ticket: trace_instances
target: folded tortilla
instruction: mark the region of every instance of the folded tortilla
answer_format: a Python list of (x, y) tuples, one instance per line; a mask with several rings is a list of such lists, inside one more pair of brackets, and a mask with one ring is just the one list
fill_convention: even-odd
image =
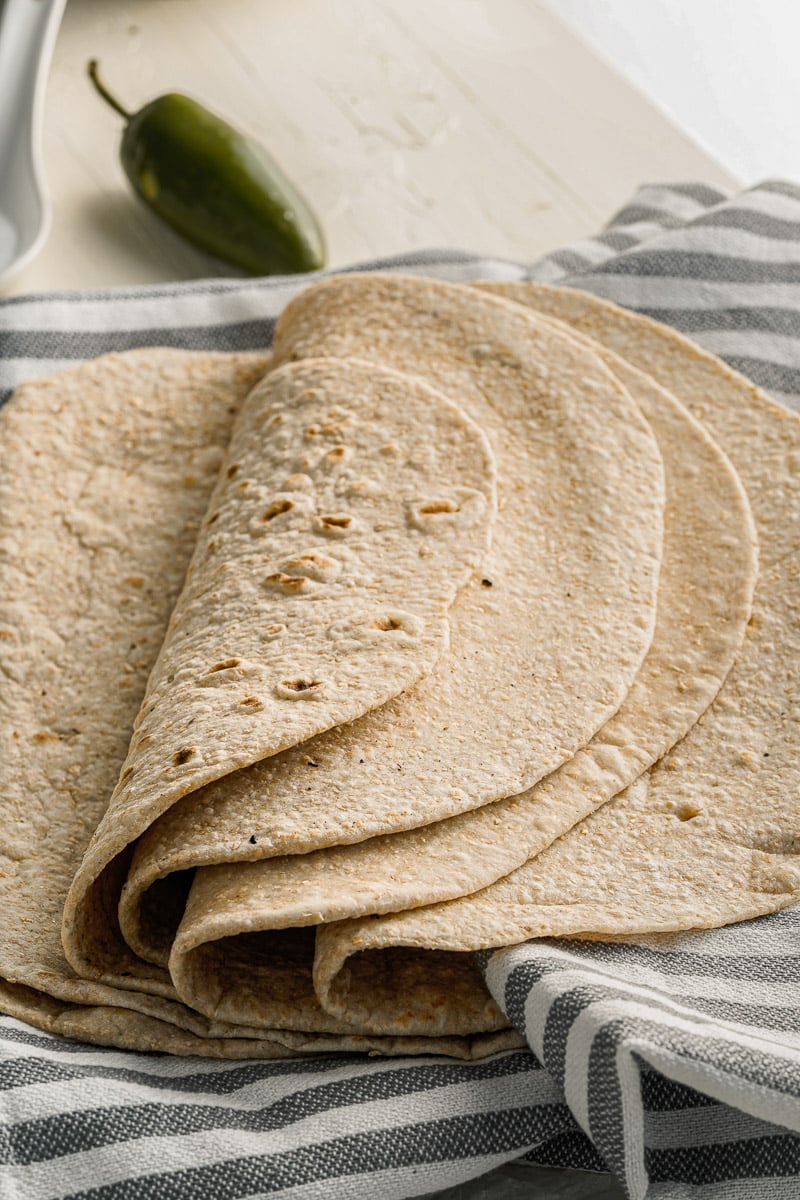
[(242, 1058), (355, 1049), (388, 1054), (439, 1052), (470, 1059), (521, 1042), (516, 1035), (448, 1039), (382, 1038), (285, 1030), (274, 1034), (210, 1020), (172, 999), (81, 977), (67, 963), (61, 944), (62, 913), (68, 889), (106, 808), (130, 743), (132, 727), (205, 518), (236, 413), (270, 363), (263, 355), (198, 355), (168, 350), (145, 350), (107, 357), (52, 378), (23, 385), (0, 412), (0, 490), (2, 582), (0, 605), (0, 769), (3, 818), (0, 822), (0, 906), (5, 923), (0, 955), (0, 1008), (55, 1034), (135, 1049)]
[[(225, 994), (232, 1003), (239, 990), (226, 965), (227, 944), (217, 939), (247, 931), (315, 924), (367, 913), (398, 911), (475, 892), (515, 869), (633, 781), (688, 731), (718, 692), (744, 636), (757, 572), (757, 549), (747, 496), (728, 459), (681, 403), (619, 357), (604, 350), (603, 357), (639, 405), (658, 438), (666, 473), (667, 500), (655, 631), (652, 644), (620, 709), (570, 761), (526, 792), (445, 821), (400, 834), (327, 849), (303, 856), (284, 856), (239, 866), (206, 867), (196, 878), (190, 908), (172, 948), (170, 970), (181, 994), (192, 994), (205, 1010), (223, 1003), (218, 980), (226, 975)], [(269, 989), (266, 984), (258, 992), (258, 1011), (262, 1011)], [(187, 956), (197, 954), (197, 964), (188, 964)]]
[[(424, 665), (418, 638), (391, 667), (400, 680), (412, 659), (421, 676), (400, 694), (248, 767), (236, 763), (265, 744), (244, 736), (233, 749), (213, 745), (214, 717), (195, 747), (220, 775), (171, 802), (176, 757), (205, 712), (170, 712), (168, 685), (223, 675), (213, 700), (264, 698), (260, 648), (243, 620), (246, 648), (206, 663), (201, 613), (227, 607), (210, 583), (215, 503), (203, 513), (235, 407), (266, 361), (139, 351), (21, 390), (0, 417), (3, 446), (3, 542), (21, 564), (1, 602), (0, 652), (9, 679), (0, 727), (15, 760), (3, 773), (8, 835), (0, 885), (12, 933), (0, 959), (1, 1007), (55, 1031), (114, 1044), (237, 1057), (346, 1049), (478, 1056), (518, 1042), (483, 985), (470, 951), (542, 932), (618, 933), (732, 919), (791, 903), (798, 891), (785, 795), (796, 771), (797, 725), (789, 687), (796, 653), (798, 424), (739, 377), (670, 332), (579, 294), (524, 286), (512, 299), (546, 309), (547, 320), (533, 319), (513, 304), (444, 285), (382, 279), (322, 284), (290, 307), (276, 346), (285, 359), (344, 358), (418, 376), (407, 387), (434, 390), (464, 420), (454, 442), (469, 441), (470, 421), (483, 430), (499, 472), (494, 545), (473, 581), (434, 602)], [(481, 653), (481, 689), (453, 694), (461, 738), (443, 742), (434, 682), (459, 670), (464, 646)], [(289, 544), (266, 574), (304, 578), (334, 597), (345, 568), (286, 562), (313, 553), (334, 561), (343, 539), (327, 531), (324, 551)], [(149, 702), (129, 747), (132, 724), (175, 601), (179, 604), (149, 691), (162, 705), (159, 754), (148, 769), (135, 754)], [(365, 730), (425, 748), (384, 790)], [(552, 328), (554, 316), (620, 353), (638, 372)], [(745, 483), (765, 564), (743, 645), (755, 573), (755, 541), (747, 500), (725, 450)], [(103, 818), (116, 777), (141, 761), (142, 793), (122, 783)], [(221, 481), (235, 537), (244, 525), (232, 484)], [(488, 632), (459, 641), (473, 601)], [(177, 592), (196, 541), (201, 583), (192, 572), (182, 602)], [(65, 938), (72, 969), (56, 944), (70, 882)], [(711, 431), (714, 442), (663, 389), (676, 394)], [(468, 567), (473, 553), (457, 534), (455, 560)], [(512, 693), (511, 664), (527, 685), (521, 699)], [(487, 478), (476, 432), (471, 460)], [(431, 759), (448, 746), (450, 774)], [(690, 729), (659, 766), (641, 773)], [(664, 459), (668, 491), (661, 547)], [(636, 402), (650, 413), (660, 452)], [(380, 670), (359, 701), (385, 683)], [(516, 391), (529, 407), (504, 408)], [(190, 641), (187, 662), (169, 656)], [(549, 663), (533, 687), (526, 673)], [(769, 739), (757, 760), (755, 731)], [(346, 768), (356, 783), (348, 809)]]
[[(457, 593), (485, 560), (496, 505), (494, 461), (484, 435), (458, 408), (423, 383), (389, 371), (338, 360), (322, 360), (274, 371), (246, 397), (194, 553), (134, 727), (134, 734), (114, 795), (73, 886), (72, 895), (82, 896), (83, 881), (117, 855), (183, 795), (363, 714), (412, 685), (433, 666), (449, 639), (447, 613)], [(77, 971), (92, 970), (81, 954), (82, 935), (72, 920), (95, 921), (96, 911), (70, 902), (65, 912), (65, 944)], [(260, 853), (258, 812), (238, 834), (245, 856)], [(147, 954), (147, 921), (129, 919), (127, 931), (134, 949)]]
[[(193, 868), (210, 863), (236, 863), (288, 853), (304, 855), (320, 846), (361, 842), (373, 834), (415, 828), (496, 800), (542, 777), (571, 756), (619, 706), (652, 639), (663, 526), (663, 465), (657, 443), (636, 405), (595, 354), (514, 305), (450, 285), (377, 276), (355, 284), (347, 277), (317, 284), (286, 310), (281, 327), (311, 338), (320, 321), (306, 306), (321, 306), (323, 326), (344, 340), (344, 355), (321, 347), (321, 357), (371, 358), (373, 371), (414, 365), (411, 387), (425, 366), (425, 383), (449, 395), (486, 434), (496, 463), (499, 515), (482, 569), (450, 609), (450, 649), (418, 684), (358, 719), (343, 706), (340, 725), (283, 751), (288, 734), (279, 724), (270, 728), (274, 753), (250, 741), (248, 729), (218, 749), (211, 725), (195, 739), (197, 751), (175, 788), (161, 781), (186, 740), (171, 733), (146, 769), (152, 742), (131, 747), (118, 787), (70, 891), (64, 922), (64, 950), (80, 974), (173, 997), (175, 980), (165, 970)], [(274, 972), (275, 949), (270, 942), (263, 968), (275, 978), (270, 1024), (317, 1029), (325, 1019), (310, 992), (307, 1009), (286, 1003), (286, 984)], [(342, 487), (362, 483), (363, 469), (342, 462)], [(189, 770), (211, 754), (216, 782)], [(192, 604), (183, 595), (177, 609), (173, 637), (184, 645), (180, 614)], [(137, 732), (153, 718), (146, 697)], [(116, 907), (122, 928), (107, 920)]]
[[(653, 642), (623, 705), (581, 752), (530, 791), (453, 819), (402, 834), (302, 856), (203, 868), (196, 877), (168, 965), (179, 994), (205, 1012), (268, 1025), (275, 1019), (273, 966), (259, 959), (261, 943), (255, 931), (324, 923), (362, 915), (403, 910), (475, 892), (515, 869), (633, 781), (688, 731), (718, 692), (744, 636), (756, 577), (755, 535), (746, 495), (727, 457), (677, 400), (619, 357), (604, 351), (604, 359), (636, 399), (658, 438), (666, 469), (667, 502), (657, 621)], [(400, 960), (395, 953), (382, 969), (389, 1001), (378, 1006), (376, 979), (367, 971), (362, 985), (372, 1016), (358, 1008), (359, 1018), (386, 1029), (394, 1007), (396, 1030), (410, 1028), (405, 1000), (410, 982), (402, 983)], [(442, 979), (430, 1006), (440, 1023), (448, 1012), (453, 1030), (469, 1011), (462, 995), (454, 1013), (445, 998), (453, 994), (452, 980)], [(357, 999), (344, 975), (339, 985), (349, 998), (340, 1004), (327, 976), (319, 975), (325, 1005), (348, 1014)], [(414, 967), (421, 979), (430, 969), (431, 961)], [(413, 1028), (429, 1028), (427, 1015)], [(303, 343), (313, 346), (305, 323)]]
[(430, 966), (417, 998), (418, 1026), (443, 1033), (457, 1023), (460, 1004), (476, 1003), (468, 994), (453, 998), (450, 1013), (425, 1000), (438, 994), (437, 971), (451, 971), (459, 953), (546, 936), (619, 938), (718, 926), (770, 913), (796, 902), (800, 896), (799, 831), (796, 795), (800, 776), (800, 702), (796, 676), (800, 638), (800, 421), (726, 366), (663, 326), (581, 293), (526, 284), (502, 286), (502, 293), (566, 322), (621, 355), (673, 391), (704, 422), (734, 463), (750, 498), (759, 546), (761, 568), (744, 640), (718, 696), (684, 738), (641, 779), (520, 868), (475, 895), (384, 917), (346, 921), (321, 927), (316, 948), (314, 984), (327, 1010), (378, 1020), (383, 1030), (401, 1022), (404, 1010), (388, 981), (399, 953), (410, 971), (422, 960)]

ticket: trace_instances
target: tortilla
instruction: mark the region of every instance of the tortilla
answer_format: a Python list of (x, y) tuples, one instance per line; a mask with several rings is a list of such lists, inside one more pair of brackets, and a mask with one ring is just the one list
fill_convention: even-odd
[[(64, 894), (124, 759), (127, 737), (186, 565), (203, 506), (194, 465), (227, 422), (225, 388), (241, 398), (245, 374), (265, 369), (255, 360), (217, 370), (216, 359), (168, 354), (96, 365), (63, 380), (27, 386), (0, 418), (6, 456), (2, 468), (4, 536), (21, 566), (1, 615), (14, 710), (4, 731), (17, 756), (2, 793), (11, 797), (16, 842), (8, 839), (3, 886), (11, 933), (1, 961), (0, 1002), (5, 1009), (54, 1030), (114, 1044), (241, 1057), (347, 1049), (392, 1053), (435, 1051), (473, 1057), (519, 1042), (490, 998), (468, 949), (549, 920), (585, 919), (588, 909), (623, 935), (643, 912), (667, 921), (745, 913), (754, 896), (769, 911), (796, 898), (792, 856), (798, 840), (782, 797), (796, 785), (798, 736), (795, 687), (800, 439), (797, 419), (774, 406), (743, 380), (680, 338), (595, 301), (547, 290), (543, 294), (556, 315), (606, 322), (610, 338), (630, 341), (663, 384), (706, 412), (713, 436), (728, 450), (750, 496), (766, 571), (760, 578), (747, 637), (718, 698), (667, 758), (533, 861), (474, 895), (397, 914), (328, 923), (315, 931), (298, 929), (245, 933), (226, 939), (229, 970), (243, 984), (244, 1004), (235, 1022), (207, 1017), (178, 1001), (166, 970), (119, 956), (117, 907), (133, 857), (146, 873), (148, 841), (190, 801), (218, 802), (256, 768), (249, 767), (182, 800), (130, 849), (114, 857), (82, 901), (91, 917), (91, 979), (76, 978), (54, 946)], [(281, 975), (276, 1023), (246, 1024), (260, 962)], [(622, 417), (622, 393), (592, 356), (540, 326), (557, 362), (592, 362)], [(298, 747), (285, 775), (320, 770), (302, 759), (316, 743), (343, 735), (337, 726)], [(427, 680), (342, 729), (345, 735), (424, 689)], [(740, 571), (738, 588), (721, 579), (733, 626), (747, 589)], [(470, 589), (468, 584), (450, 608), (453, 647)], [(159, 940), (180, 914), (185, 892), (179, 885)], [(442, 304), (427, 323), (452, 321), (463, 306)], [(192, 503), (169, 504), (184, 477), (191, 480)], [(416, 349), (426, 344), (427, 325), (408, 316)], [(740, 519), (743, 510), (733, 474), (721, 472)], [(185, 919), (190, 926), (206, 871), (200, 871)], [(464, 374), (456, 359), (457, 399), (466, 412)], [(739, 566), (753, 560), (750, 537), (737, 549)], [(504, 304), (504, 328), (515, 327), (514, 305)], [(204, 830), (186, 826), (195, 854)], [(114, 973), (127, 960), (140, 975), (127, 978)], [(632, 462), (650, 445), (638, 432)], [(644, 471), (626, 495), (645, 494)], [(118, 817), (126, 838), (134, 824), (123, 810)], [(703, 814), (692, 811), (699, 789), (707, 802)], [(500, 530), (505, 508), (500, 454)], [(202, 476), (208, 494), (214, 467), (207, 465)], [(82, 651), (76, 672), (68, 641)], [(730, 654), (730, 628), (719, 643)], [(174, 879), (153, 900), (168, 898)], [(52, 500), (54, 476), (63, 494)], [(96, 724), (97, 742), (83, 731)], [(117, 688), (132, 673), (134, 686)], [(698, 694), (712, 682), (704, 673)]]
[(468, 894), (488, 886), (546, 848), (552, 841), (623, 789), (684, 736), (716, 694), (732, 664), (745, 632), (757, 573), (755, 534), (746, 494), (727, 457), (679, 401), (615, 355), (603, 351), (603, 358), (641, 407), (658, 440), (665, 464), (667, 499), (656, 625), (652, 644), (620, 709), (570, 761), (528, 792), (421, 829), (299, 856), (286, 856), (258, 862), (202, 868), (196, 876), (181, 928), (172, 946), (170, 972), (179, 993), (204, 1012), (257, 1022), (269, 1019), (271, 977), (258, 962), (252, 964), (247, 1008), (243, 1004), (242, 971), (231, 974), (228, 938), (258, 930), (317, 924), (366, 914), (404, 910)]
[(0, 1009), (52, 1033), (132, 1049), (241, 1058), (352, 1050), (397, 1054), (439, 1052), (468, 1059), (521, 1043), (517, 1034), (430, 1040), (247, 1029), (208, 1020), (173, 1000), (78, 977), (66, 962), (61, 945), (61, 915), (67, 891), (118, 777), (147, 681), (190, 560), (237, 409), (270, 363), (259, 355), (201, 355), (150, 349), (109, 356), (58, 376), (21, 386), (0, 413), (0, 512), (3, 517), (0, 658), (5, 682), (0, 693), (0, 764), (3, 819), (0, 823), (0, 901), (5, 932), (0, 951)]
[[(484, 435), (453, 404), (420, 382), (373, 366), (322, 359), (272, 372), (248, 397), (238, 417), (186, 579), (150, 678), (120, 779), (72, 890), (80, 897), (95, 874), (136, 835), (185, 793), (359, 715), (407, 688), (431, 668), (448, 641), (447, 612), (456, 594), (485, 559), (496, 502), (493, 459)], [(65, 942), (77, 970), (82, 963), (70, 900), (65, 911)], [(132, 915), (125, 931), (136, 950), (144, 939)], [(256, 833), (246, 829), (241, 844), (256, 846)]]
[(714, 927), (770, 913), (796, 902), (800, 894), (798, 791), (800, 780), (800, 692), (797, 686), (800, 617), (800, 418), (776, 404), (744, 378), (669, 329), (582, 293), (518, 284), (513, 293), (621, 354), (679, 396), (727, 451), (750, 497), (762, 564), (744, 642), (718, 696), (684, 738), (646, 776), (519, 869), (477, 894), (409, 912), (321, 926), (315, 958), (315, 987), (327, 1010), (378, 1022), (384, 1031), (407, 1011), (387, 989), (378, 990), (399, 950), (409, 959), (415, 947), (432, 974), (414, 1000), (419, 1026), (442, 1033), (457, 1022), (461, 1003), (476, 1003), (476, 997), (454, 995), (448, 1013), (425, 999), (437, 996), (437, 962), (453, 970), (447, 958), (430, 958), (430, 951), (459, 953), (544, 936), (613, 937)]
[[(428, 382), (447, 390), (485, 431), (497, 462), (500, 515), (483, 575), (463, 591), (450, 610), (451, 650), (416, 687), (360, 718), (239, 771), (233, 758), (231, 774), (184, 797), (153, 822), (172, 797), (147, 785), (118, 792), (70, 894), (65, 920), (65, 946), (73, 966), (84, 975), (173, 996), (173, 981), (164, 969), (186, 896), (187, 870), (206, 863), (243, 861), (363, 840), (372, 834), (417, 827), (497, 799), (541, 777), (573, 754), (618, 707), (652, 638), (662, 528), (663, 468), (656, 442), (634, 403), (595, 356), (513, 305), (445, 284), (380, 276), (331, 280), (315, 285), (285, 311), (277, 334), (275, 361), (300, 354), (292, 329), (313, 358), (336, 351), (384, 360), (396, 340), (392, 364), (425, 367)], [(125, 929), (134, 933), (138, 958), (116, 929), (112, 915), (120, 900)], [(279, 987), (270, 1023), (293, 1021)], [(129, 865), (119, 854), (141, 833)], [(322, 1020), (308, 996), (307, 1022)]]

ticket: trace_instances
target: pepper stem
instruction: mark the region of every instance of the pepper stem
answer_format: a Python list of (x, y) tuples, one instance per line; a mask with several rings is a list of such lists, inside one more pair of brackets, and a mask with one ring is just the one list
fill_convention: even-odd
[(87, 65), (87, 72), (90, 79), (96, 90), (105, 101), (128, 122), (131, 118), (132, 114), (124, 108), (112, 93), (110, 93), (99, 77), (98, 68), (99, 65), (97, 60), (93, 59)]

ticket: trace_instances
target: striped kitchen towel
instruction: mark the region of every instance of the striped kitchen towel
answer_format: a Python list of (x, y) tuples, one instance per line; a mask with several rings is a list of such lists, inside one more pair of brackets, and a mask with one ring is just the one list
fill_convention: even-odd
[[(60, 1041), (7, 1018), (0, 1018), (0, 1199), (175, 1200), (280, 1196), (302, 1198), (418, 1196), (468, 1181), (512, 1160), (613, 1172), (634, 1200), (800, 1200), (800, 908), (790, 910), (722, 930), (618, 944), (543, 941), (480, 956), (488, 985), (531, 1047), (472, 1064), (436, 1059), (373, 1060), (347, 1056), (269, 1063), (223, 1062), (136, 1054)], [(411, 272), (452, 280), (531, 278), (580, 286), (671, 324), (727, 360), (788, 404), (800, 409), (800, 188), (774, 181), (731, 198), (702, 185), (643, 188), (598, 236), (555, 253), (533, 266), (451, 252), (419, 254), (361, 266)], [(276, 313), (305, 280), (213, 281), (140, 289), (13, 298), (0, 303), (0, 397), (21, 381), (108, 351), (154, 344), (194, 349), (257, 349), (268, 343)]]

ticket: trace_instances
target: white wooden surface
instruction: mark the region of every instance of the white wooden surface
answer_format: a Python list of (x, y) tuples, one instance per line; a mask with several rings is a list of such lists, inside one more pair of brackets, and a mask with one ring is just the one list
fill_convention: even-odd
[(44, 148), (55, 213), (52, 234), (41, 256), (12, 283), (11, 291), (153, 282), (207, 274), (208, 264), (162, 229), (131, 195), (116, 157), (122, 124), (92, 91), (84, 73), (88, 57), (98, 56), (110, 84), (133, 109), (167, 89), (189, 92), (263, 140), (312, 201), (326, 229), (331, 266), (425, 246), (448, 246), (526, 260), (596, 229), (641, 181), (699, 179), (732, 187), (728, 174), (582, 45), (538, 0), (116, 0), (69, 0), (57, 44), (46, 105)]
[(656, 99), (662, 109), (743, 179), (751, 183), (770, 177), (800, 178), (800, 142), (796, 135), (796, 114), (800, 106), (800, 74), (797, 70), (797, 47), (800, 42), (800, 7), (795, 0), (649, 0), (546, 0), (551, 8), (630, 81)]

